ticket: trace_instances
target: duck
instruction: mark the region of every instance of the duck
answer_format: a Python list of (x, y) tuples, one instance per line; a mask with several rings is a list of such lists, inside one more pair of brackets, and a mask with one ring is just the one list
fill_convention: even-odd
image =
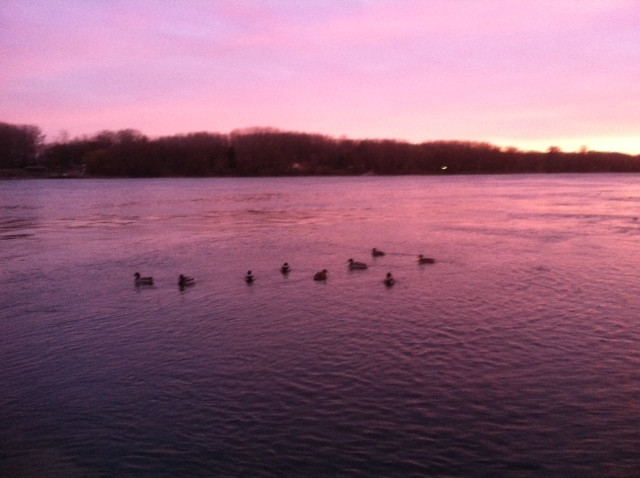
[(136, 286), (147, 285), (153, 285), (153, 278), (149, 276), (145, 277), (141, 276), (137, 271), (134, 275), (135, 279), (135, 284)]
[(354, 261), (353, 259), (349, 259), (348, 262), (350, 271), (351, 270), (364, 270), (368, 268), (367, 264), (360, 262)]
[(378, 250), (374, 247), (371, 252), (372, 256), (375, 257), (380, 257), (385, 255), (386, 254), (382, 251)]
[(180, 288), (185, 288), (183, 287), (191, 286), (195, 284), (195, 279), (192, 277), (185, 276), (181, 274), (179, 278), (178, 284)]
[(384, 282), (385, 286), (390, 287), (394, 285), (395, 283), (395, 279), (393, 278), (391, 272), (387, 273), (386, 277), (383, 282)]
[(418, 264), (433, 264), (435, 263), (435, 259), (426, 257), (424, 257), (421, 253), (418, 257)]
[(245, 282), (248, 284), (252, 284), (254, 280), (254, 277), (251, 270), (249, 270), (246, 275), (245, 278)]
[(290, 267), (286, 261), (282, 266), (281, 265), (280, 271), (283, 275), (287, 275), (291, 270)]
[(316, 281), (326, 281), (327, 279), (327, 275), (328, 271), (326, 269), (322, 269), (324, 270), (318, 272), (313, 276), (313, 280)]

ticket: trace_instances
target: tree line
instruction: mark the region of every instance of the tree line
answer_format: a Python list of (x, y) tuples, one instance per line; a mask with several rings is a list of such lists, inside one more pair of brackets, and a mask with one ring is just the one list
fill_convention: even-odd
[(376, 174), (380, 175), (593, 172), (640, 172), (640, 157), (621, 153), (588, 151), (564, 152), (554, 146), (543, 152), (523, 151), (513, 148), (501, 148), (487, 143), (458, 141), (434, 141), (417, 144), (394, 140), (383, 140), (334, 138), (324, 135), (282, 131), (266, 128), (240, 130), (227, 134), (203, 132), (160, 137), (151, 139), (135, 130), (103, 131), (91, 136), (47, 143), (37, 126), (0, 124), (0, 169), (29, 171), (57, 175), (80, 169), (89, 176), (110, 177), (159, 177), (340, 175)]

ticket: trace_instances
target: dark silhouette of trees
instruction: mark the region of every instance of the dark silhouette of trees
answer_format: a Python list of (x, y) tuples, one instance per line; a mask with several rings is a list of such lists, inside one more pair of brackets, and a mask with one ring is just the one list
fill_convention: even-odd
[(43, 145), (40, 130), (33, 126), (19, 126), (0, 123), (0, 168), (22, 168), (37, 163), (46, 166), (53, 175), (60, 175), (70, 170), (86, 169), (87, 175), (113, 177), (230, 176), (358, 175), (365, 174), (394, 175), (419, 174), (548, 173), (565, 172), (640, 172), (640, 157), (627, 154), (589, 151), (583, 147), (579, 152), (568, 153), (553, 145), (546, 152), (522, 151), (515, 148), (501, 148), (487, 143), (456, 141), (437, 141), (418, 144), (392, 140), (332, 138), (323, 135), (281, 131), (268, 128), (256, 128), (234, 131), (227, 135), (202, 132), (149, 139), (137, 130), (101, 131), (93, 136), (61, 141)]
[(15, 125), (4, 123), (0, 123), (0, 168), (25, 168), (31, 165), (35, 165), (37, 154), (44, 138), (40, 130), (37, 126), (27, 125)]
[(230, 134), (230, 143), (232, 148), (236, 174), (242, 176), (261, 176), (315, 174), (330, 174), (334, 172), (331, 166), (332, 158), (336, 150), (335, 141), (330, 138), (318, 135), (290, 132), (282, 132), (271, 129), (254, 129), (235, 131)]
[(128, 129), (115, 132), (102, 132), (93, 137), (76, 140), (70, 143), (51, 145), (45, 153), (46, 163), (51, 169), (57, 171), (80, 164), (86, 165), (86, 174), (98, 176), (129, 177), (200, 176), (213, 176), (229, 174), (226, 160), (229, 147), (227, 136), (202, 133), (164, 137), (152, 140), (135, 130)]

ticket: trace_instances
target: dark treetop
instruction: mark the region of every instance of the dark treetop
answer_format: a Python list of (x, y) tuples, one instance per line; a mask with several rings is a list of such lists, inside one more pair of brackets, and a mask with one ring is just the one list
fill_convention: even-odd
[(46, 144), (37, 126), (0, 124), (0, 168), (5, 176), (36, 175), (71, 175), (70, 172), (107, 177), (232, 176), (356, 175), (365, 174), (395, 175), (418, 174), (543, 173), (566, 172), (640, 172), (640, 157), (620, 153), (587, 151), (566, 153), (552, 146), (546, 152), (522, 151), (512, 148), (501, 148), (487, 143), (456, 141), (436, 141), (417, 144), (393, 140), (370, 140), (338, 139), (322, 135), (254, 128), (225, 134), (202, 132), (151, 139), (134, 130), (104, 131), (93, 136)]

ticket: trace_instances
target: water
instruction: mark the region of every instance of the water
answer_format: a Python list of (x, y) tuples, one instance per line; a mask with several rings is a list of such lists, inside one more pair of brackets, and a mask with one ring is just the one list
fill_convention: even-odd
[[(640, 220), (640, 183), (635, 175), (542, 175), (534, 176), (0, 181), (0, 476), (183, 477), (411, 476), (474, 477), (638, 477), (640, 472)], [(135, 288), (132, 277), (134, 272), (155, 276), (155, 287)], [(196, 276), (196, 286), (179, 291), (178, 274)], [(348, 258), (369, 262), (369, 270), (348, 272)], [(327, 283), (313, 282), (312, 275), (323, 268), (330, 270)], [(436, 258), (435, 265), (416, 265), (419, 253)], [(381, 280), (392, 271), (397, 285), (386, 289)], [(285, 278), (277, 270), (287, 260), (294, 270)], [(250, 268), (257, 280), (249, 287), (242, 279)], [(384, 258), (371, 258), (372, 246), (388, 252)]]

